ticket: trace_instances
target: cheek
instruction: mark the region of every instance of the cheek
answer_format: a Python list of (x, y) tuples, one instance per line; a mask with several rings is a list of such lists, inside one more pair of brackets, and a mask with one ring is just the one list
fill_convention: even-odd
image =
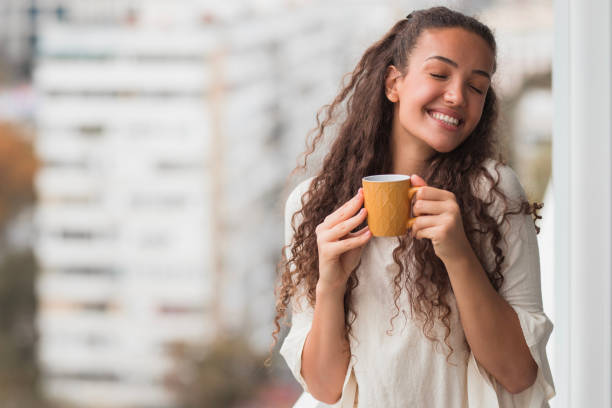
[(404, 97), (400, 99), (399, 107), (401, 115), (406, 116), (414, 115), (418, 115), (422, 112), (424, 107), (433, 99), (431, 90), (421, 87), (412, 87), (409, 95), (404, 95)]
[(470, 127), (469, 132), (473, 131), (474, 129), (480, 121), (482, 117), (483, 110), (484, 106), (484, 102), (479, 102), (472, 113), (473, 121), (473, 122)]
[(435, 87), (424, 85), (420, 86), (415, 86), (411, 88), (410, 98), (417, 104), (421, 106), (418, 107), (420, 108), (430, 103), (443, 93), (443, 92)]

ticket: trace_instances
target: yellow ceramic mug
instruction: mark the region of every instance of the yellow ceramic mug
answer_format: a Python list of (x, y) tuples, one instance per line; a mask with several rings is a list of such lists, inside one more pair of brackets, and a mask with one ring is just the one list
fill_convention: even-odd
[(415, 218), (412, 213), (412, 204), (414, 195), (422, 187), (411, 187), (410, 176), (397, 174), (386, 174), (384, 175), (376, 175), (364, 177), (362, 181), (364, 196), (364, 205), (367, 211), (367, 222), (371, 232), (375, 236), (397, 236), (405, 234), (415, 221)]

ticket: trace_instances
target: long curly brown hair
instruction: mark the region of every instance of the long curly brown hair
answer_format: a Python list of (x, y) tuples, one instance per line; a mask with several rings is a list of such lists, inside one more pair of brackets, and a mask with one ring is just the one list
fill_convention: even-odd
[[(350, 76), (350, 80), (331, 103), (323, 107), (317, 115), (317, 126), (313, 130), (303, 164), (297, 168), (306, 168), (306, 161), (322, 139), (326, 129), (342, 118), (337, 134), (319, 172), (313, 179), (308, 190), (301, 199), (302, 207), (292, 218), (293, 223), (298, 215), (302, 220), (294, 230), (293, 242), (284, 248), (279, 266), (280, 278), (276, 290), (277, 300), (273, 346), (277, 341), (280, 325), (293, 298), (304, 295), (311, 306), (315, 304), (315, 290), (318, 279), (318, 254), (315, 228), (331, 213), (355, 194), (365, 175), (392, 173), (392, 160), (390, 140), (394, 104), (387, 99), (384, 86), (388, 67), (392, 65), (404, 71), (411, 53), (421, 33), (428, 29), (459, 27), (478, 35), (486, 41), (495, 55), (496, 42), (490, 29), (477, 20), (444, 7), (436, 7), (414, 12), (394, 25), (380, 40), (367, 49)], [(432, 186), (453, 192), (461, 209), (465, 232), (493, 287), (498, 292), (504, 280), (501, 270), (503, 258), (501, 225), (510, 214), (533, 214), (534, 223), (541, 205), (524, 201), (510, 210), (509, 199), (499, 187), (499, 171), (496, 166), (497, 177), (493, 177), (485, 165), (488, 158), (502, 161), (497, 146), (495, 127), (498, 111), (496, 94), (491, 86), (487, 93), (480, 122), (462, 144), (449, 153), (437, 153), (430, 158), (423, 178)], [(423, 334), (432, 341), (440, 341), (432, 333), (437, 318), (446, 328), (443, 340), (450, 350), (449, 357), (453, 350), (449, 343), (451, 309), (446, 299), (452, 290), (445, 266), (435, 253), (430, 240), (418, 240), (407, 234), (399, 238), (399, 245), (393, 250), (393, 260), (399, 267), (394, 279), (394, 302), (397, 309), (390, 322), (399, 315), (399, 299), (403, 289), (407, 291), (411, 309), (422, 323)], [(351, 327), (356, 317), (351, 300), (353, 291), (359, 283), (355, 268), (349, 278), (344, 298), (346, 336), (351, 335)], [(490, 181), (488, 196), (483, 199), (476, 193), (483, 180)], [(505, 206), (499, 219), (492, 214), (493, 204), (502, 202)], [(320, 117), (323, 112), (327, 115), (322, 122)]]

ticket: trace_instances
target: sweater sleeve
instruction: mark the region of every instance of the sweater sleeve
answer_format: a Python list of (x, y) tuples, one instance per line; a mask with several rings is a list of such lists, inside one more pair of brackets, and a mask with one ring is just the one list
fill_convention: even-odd
[[(531, 408), (549, 407), (548, 401), (556, 394), (546, 351), (546, 345), (554, 326), (543, 310), (541, 290), (539, 254), (535, 228), (531, 215), (525, 214), (508, 215), (507, 222), (502, 225), (503, 240), (501, 244), (505, 257), (502, 269), (504, 280), (499, 292), (515, 311), (518, 317), (523, 334), (532, 356), (538, 367), (537, 377), (533, 385), (519, 394), (511, 394), (489, 374), (471, 355), (468, 364), (468, 395), (470, 400), (469, 407), (493, 407), (508, 408), (512, 407)], [(526, 196), (514, 172), (508, 167), (500, 165), (500, 187), (512, 203), (518, 204)]]
[[(301, 373), (302, 354), (306, 338), (311, 329), (314, 311), (304, 296), (298, 296), (298, 300), (292, 298), (291, 319), (291, 327), (281, 346), (280, 352), (296, 380), (304, 388), (304, 393), (295, 404), (293, 408), (322, 408), (326, 407), (343, 408), (353, 408), (356, 391), (356, 382), (353, 372), (353, 358), (351, 358), (344, 381), (342, 395), (339, 401), (332, 405), (328, 405), (318, 401), (309, 394), (307, 385)], [(288, 252), (293, 240), (294, 226), (300, 225), (301, 219), (297, 215), (294, 221), (293, 216), (301, 207), (301, 198), (308, 189), (311, 181), (310, 179), (303, 182), (295, 188), (288, 198), (285, 208), (285, 244)]]

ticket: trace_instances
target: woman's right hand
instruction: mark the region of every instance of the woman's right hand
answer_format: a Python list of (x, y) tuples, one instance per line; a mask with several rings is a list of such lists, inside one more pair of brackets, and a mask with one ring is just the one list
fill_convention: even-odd
[(365, 221), (368, 213), (363, 206), (363, 192), (361, 187), (356, 195), (331, 214), (326, 217), (322, 223), (318, 225), (316, 229), (319, 264), (319, 279), (316, 288), (344, 292), (346, 288), (346, 283), (353, 269), (358, 265), (363, 247), (368, 242), (372, 235), (367, 226), (355, 232), (350, 232)]

